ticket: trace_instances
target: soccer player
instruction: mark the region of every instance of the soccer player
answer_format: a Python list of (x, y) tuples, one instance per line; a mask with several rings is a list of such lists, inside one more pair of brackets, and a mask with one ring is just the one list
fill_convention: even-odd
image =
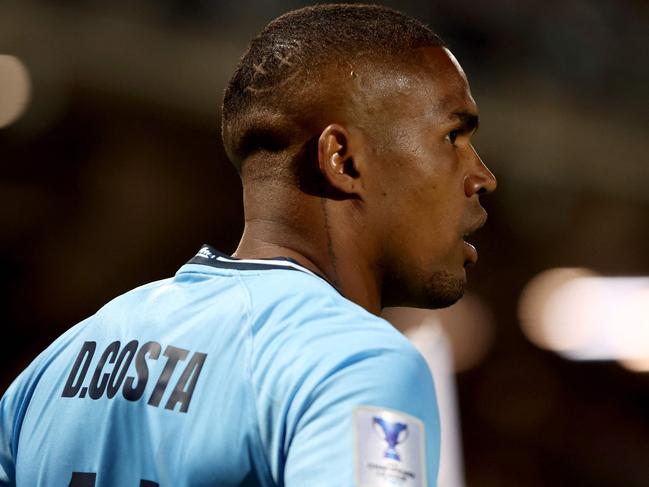
[(242, 176), (246, 226), (239, 246), (231, 258), (206, 245), (172, 278), (142, 286), (119, 297), (64, 334), (34, 360), (5, 393), (0, 406), (0, 486), (153, 486), (422, 487), (435, 485), (438, 468), (440, 428), (433, 381), (425, 361), (399, 332), (377, 315), (384, 305), (446, 307), (462, 296), (468, 266), (477, 260), (476, 250), (463, 239), (486, 221), (478, 196), (495, 188), (495, 179), (473, 149), (470, 138), (477, 127), (478, 113), (462, 68), (440, 39), (423, 24), (386, 7), (357, 5), (321, 5), (290, 12), (271, 22), (250, 44), (227, 87), (223, 102), (222, 133), (226, 151)]

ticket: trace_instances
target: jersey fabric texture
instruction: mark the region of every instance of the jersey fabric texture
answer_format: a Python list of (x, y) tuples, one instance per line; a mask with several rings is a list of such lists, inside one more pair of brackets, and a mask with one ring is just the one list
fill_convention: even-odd
[[(94, 315), (70, 329), (39, 355), (6, 391), (0, 403), (0, 486), (226, 486), (350, 487), (358, 484), (358, 453), (353, 431), (354, 409), (363, 406), (401, 412), (423, 423), (427, 487), (435, 485), (438, 470), (440, 429), (433, 382), (425, 361), (409, 342), (387, 322), (344, 298), (326, 281), (288, 258), (249, 260), (234, 259), (206, 246), (172, 278), (141, 286), (109, 302)], [(384, 426), (386, 443), (394, 456), (399, 449), (398, 439), (390, 440)], [(419, 485), (406, 480), (388, 485)]]

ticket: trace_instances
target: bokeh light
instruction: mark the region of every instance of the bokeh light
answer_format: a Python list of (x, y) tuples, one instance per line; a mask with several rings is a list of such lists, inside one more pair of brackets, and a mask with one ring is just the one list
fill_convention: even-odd
[(30, 78), (26, 67), (17, 57), (10, 55), (0, 54), (0, 128), (7, 127), (18, 119), (24, 112), (28, 104), (30, 96), (31, 88)]
[(617, 360), (631, 371), (649, 370), (649, 278), (637, 277), (601, 277), (583, 269), (554, 269), (540, 274), (529, 283), (522, 294), (519, 307), (519, 314), (523, 331), (530, 340), (540, 347), (554, 351), (567, 358), (578, 360)]

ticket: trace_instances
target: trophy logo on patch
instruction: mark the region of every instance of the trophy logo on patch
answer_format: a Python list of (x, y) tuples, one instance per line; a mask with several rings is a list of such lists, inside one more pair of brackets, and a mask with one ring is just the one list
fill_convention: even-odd
[(372, 423), (375, 430), (387, 444), (387, 448), (384, 453), (383, 457), (401, 462), (401, 458), (399, 454), (396, 450), (396, 446), (401, 443), (405, 442), (409, 435), (408, 426), (407, 424), (400, 422), (390, 422), (378, 416), (374, 416), (372, 419)]

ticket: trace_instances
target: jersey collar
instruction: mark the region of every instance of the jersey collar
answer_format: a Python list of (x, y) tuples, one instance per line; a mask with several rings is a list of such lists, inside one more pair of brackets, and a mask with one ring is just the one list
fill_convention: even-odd
[(258, 259), (241, 259), (232, 257), (222, 253), (205, 243), (194, 257), (187, 264), (195, 264), (206, 265), (219, 268), (226, 268), (242, 270), (261, 270), (274, 269), (297, 270), (318, 277), (327, 281), (324, 277), (306, 268), (293, 259), (286, 257), (281, 257)]

